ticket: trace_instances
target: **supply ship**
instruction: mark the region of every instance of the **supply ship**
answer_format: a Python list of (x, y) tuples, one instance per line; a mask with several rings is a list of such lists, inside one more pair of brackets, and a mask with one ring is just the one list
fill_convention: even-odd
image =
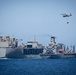
[(4, 39), (3, 36), (0, 36), (0, 58), (22, 58), (23, 56), (23, 49), (19, 47), (18, 46), (18, 40), (17, 39), (13, 37), (14, 38), (10, 38), (10, 36), (6, 36)]
[(44, 47), (43, 45), (38, 43), (38, 42), (34, 37), (34, 40), (28, 41), (23, 49), (23, 55), (27, 58), (40, 58), (42, 57), (38, 54), (43, 53)]
[(44, 59), (42, 58), (46, 59), (51, 58), (49, 59), (63, 58), (76, 58), (75, 46), (70, 46), (70, 49), (67, 45), (67, 47), (62, 43), (56, 43), (55, 38), (54, 36), (51, 37), (51, 41), (49, 42), (47, 46), (43, 46), (43, 45), (38, 43), (38, 42), (34, 37), (34, 40), (28, 41), (27, 42), (27, 43), (20, 46), (18, 46), (18, 39), (14, 38), (15, 37), (11, 38), (9, 37), (11, 36), (6, 36), (4, 39), (3, 36), (0, 36), (0, 58), (34, 58), (38, 59), (36, 58), (40, 59)]
[(49, 58), (53, 59), (60, 58), (76, 58), (75, 47), (76, 46), (70, 46), (70, 49), (67, 45), (67, 49), (63, 43), (56, 43), (55, 41), (55, 37), (53, 36), (52, 35), (50, 43), (46, 46), (43, 53), (39, 55), (43, 58)]
[(11, 38), (9, 37), (11, 36), (5, 36), (5, 38), (2, 37), (4, 36), (0, 36), (0, 58), (40, 58), (42, 57), (38, 54), (43, 53), (44, 48), (45, 47), (41, 45), (43, 44), (39, 44), (37, 40), (34, 38), (34, 40), (29, 41), (25, 44), (20, 44), (22, 45), (18, 46), (18, 39), (14, 38), (15, 37)]

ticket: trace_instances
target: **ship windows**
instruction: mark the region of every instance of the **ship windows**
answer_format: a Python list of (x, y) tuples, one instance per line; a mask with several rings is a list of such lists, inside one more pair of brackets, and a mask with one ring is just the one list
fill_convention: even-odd
[(32, 45), (27, 45), (27, 48), (32, 48)]

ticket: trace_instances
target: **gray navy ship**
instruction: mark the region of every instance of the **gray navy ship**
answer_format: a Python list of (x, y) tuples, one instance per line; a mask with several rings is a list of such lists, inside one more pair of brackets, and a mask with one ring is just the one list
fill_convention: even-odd
[(38, 43), (38, 42), (34, 37), (34, 40), (28, 41), (23, 49), (23, 55), (27, 58), (41, 58), (41, 56), (39, 54), (43, 53), (44, 47), (43, 45)]
[(46, 46), (43, 53), (39, 55), (43, 58), (49, 58), (53, 59), (60, 58), (76, 58), (75, 47), (76, 46), (70, 46), (70, 50), (68, 46), (67, 47), (66, 49), (65, 46), (63, 43), (56, 43), (55, 41), (55, 37), (53, 36), (52, 35), (50, 43)]
[(34, 40), (28, 41), (27, 42), (25, 45), (18, 46), (18, 40), (17, 39), (13, 37), (14, 38), (10, 38), (10, 36), (6, 36), (4, 39), (3, 36), (0, 36), (0, 58), (42, 58), (46, 59), (51, 58), (49, 59), (62, 58), (76, 58), (75, 46), (70, 46), (70, 48), (67, 46), (66, 48), (65, 45), (62, 43), (56, 43), (55, 41), (55, 37), (53, 36), (51, 37), (51, 41), (49, 42), (47, 46), (43, 46), (43, 45), (38, 43), (38, 42), (34, 37)]
[(45, 47), (41, 45), (43, 44), (39, 44), (37, 40), (34, 38), (34, 40), (28, 41), (25, 45), (23, 44), (20, 46), (18, 46), (18, 40), (17, 39), (13, 37), (14, 38), (10, 38), (10, 36), (6, 36), (4, 39), (3, 36), (0, 36), (0, 58), (40, 58), (42, 57), (38, 54), (43, 53), (44, 48)]

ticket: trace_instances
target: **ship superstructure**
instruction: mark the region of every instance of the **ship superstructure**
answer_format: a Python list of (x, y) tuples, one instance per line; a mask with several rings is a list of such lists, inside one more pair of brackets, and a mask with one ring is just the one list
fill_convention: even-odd
[(0, 47), (17, 47), (18, 43), (17, 39), (13, 38), (10, 38), (10, 36), (6, 36), (4, 39), (3, 36), (0, 36)]

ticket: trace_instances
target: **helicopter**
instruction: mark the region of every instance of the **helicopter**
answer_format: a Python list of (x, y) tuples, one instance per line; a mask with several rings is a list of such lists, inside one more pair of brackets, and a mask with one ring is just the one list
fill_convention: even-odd
[[(73, 15), (70, 13), (63, 13), (65, 14), (60, 14), (64, 16), (62, 17), (69, 17)], [(69, 22), (66, 23), (69, 24)]]
[(60, 14), (64, 16), (62, 17), (69, 17), (73, 15), (70, 13), (63, 13), (65, 14)]

